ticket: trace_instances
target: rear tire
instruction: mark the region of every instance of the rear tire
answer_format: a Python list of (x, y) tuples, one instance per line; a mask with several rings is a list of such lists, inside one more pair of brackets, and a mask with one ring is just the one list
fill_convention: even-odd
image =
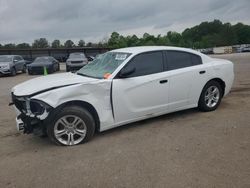
[(221, 85), (217, 82), (212, 80), (207, 83), (203, 89), (199, 99), (198, 106), (199, 110), (206, 112), (210, 111), (214, 111), (220, 104), (223, 94)]
[(49, 119), (47, 127), (47, 133), (50, 140), (56, 144), (61, 145), (70, 146), (75, 145), (89, 141), (93, 136), (95, 131), (95, 122), (92, 115), (86, 109), (76, 106), (66, 106), (66, 107), (58, 109), (54, 111)]

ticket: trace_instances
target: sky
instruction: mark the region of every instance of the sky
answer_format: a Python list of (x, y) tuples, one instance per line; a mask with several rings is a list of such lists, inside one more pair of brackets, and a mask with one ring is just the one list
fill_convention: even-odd
[(199, 24), (204, 21), (212, 21), (215, 19), (219, 19), (224, 22), (229, 22), (233, 24), (240, 22), (250, 25), (250, 0), (121, 0), (29, 0), (0, 0), (0, 44), (13, 43), (19, 43), (23, 42), (32, 43), (35, 39), (43, 37), (47, 38), (50, 42), (56, 39), (63, 41), (70, 39), (75, 42), (81, 39), (87, 42), (98, 42), (107, 39), (114, 30), (124, 35), (133, 35), (142, 36), (145, 32), (156, 35), (160, 34), (164, 35), (169, 31), (175, 31), (180, 32), (189, 27)]

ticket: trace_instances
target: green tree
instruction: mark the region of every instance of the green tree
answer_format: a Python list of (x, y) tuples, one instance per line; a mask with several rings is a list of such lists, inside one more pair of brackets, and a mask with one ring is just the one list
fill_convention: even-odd
[(32, 45), (33, 48), (48, 48), (49, 46), (48, 40), (45, 38), (41, 38), (39, 39), (35, 39)]
[(73, 41), (72, 40), (68, 40), (64, 43), (64, 47), (69, 48), (71, 48), (75, 46)]
[(127, 46), (130, 47), (135, 46), (139, 46), (140, 45), (140, 41), (138, 37), (135, 35), (131, 35), (133, 36), (127, 36), (126, 39)]
[(78, 47), (84, 47), (85, 45), (85, 41), (83, 40), (79, 40), (78, 45)]
[(16, 48), (23, 49), (30, 48), (31, 47), (30, 44), (26, 43), (21, 43), (17, 45)]
[(249, 25), (245, 25), (241, 23), (237, 23), (236, 25), (232, 26), (232, 27), (236, 34), (238, 40), (238, 44), (250, 44), (250, 27)]
[(114, 31), (111, 35), (111, 36), (108, 41), (109, 48), (110, 47), (115, 48), (119, 48), (119, 41), (120, 43), (119, 39), (120, 37), (119, 33), (115, 32)]
[(142, 39), (140, 41), (140, 45), (144, 45), (149, 46), (156, 45), (157, 37), (156, 39), (154, 35), (147, 34), (149, 33), (144, 33)]
[(170, 45), (170, 42), (167, 36), (164, 36), (158, 35), (156, 41), (156, 45), (164, 45), (162, 46), (166, 45)]
[(119, 42), (118, 47), (121, 48), (127, 47), (127, 42), (125, 37), (121, 35), (119, 37)]
[(181, 46), (182, 39), (182, 35), (176, 32), (172, 32), (170, 30), (167, 34), (167, 38), (168, 38), (171, 45), (176, 46)]
[(86, 46), (88, 47), (92, 47), (93, 45), (93, 43), (92, 42), (88, 42)]
[(51, 43), (51, 47), (54, 48), (59, 48), (61, 45), (60, 40), (56, 39)]
[(16, 45), (12, 43), (7, 43), (9, 44), (6, 44), (2, 47), (4, 48), (9, 49), (13, 49), (17, 46)]
[(225, 46), (230, 45), (237, 44), (238, 39), (237, 38), (236, 32), (233, 29), (230, 23), (225, 23), (221, 29), (219, 33), (220, 37), (216, 39), (218, 40), (217, 41), (216, 45), (219, 46)]

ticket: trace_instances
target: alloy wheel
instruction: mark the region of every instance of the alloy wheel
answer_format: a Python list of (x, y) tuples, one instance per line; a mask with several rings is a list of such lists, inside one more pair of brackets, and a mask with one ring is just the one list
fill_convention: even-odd
[(79, 143), (85, 138), (87, 130), (87, 127), (83, 120), (79, 117), (75, 115), (66, 115), (57, 120), (54, 127), (54, 133), (55, 137), (58, 141), (64, 145), (75, 145)]
[(220, 93), (219, 89), (215, 86), (210, 86), (207, 90), (205, 94), (205, 104), (210, 108), (212, 108), (217, 105), (218, 102), (220, 98)]

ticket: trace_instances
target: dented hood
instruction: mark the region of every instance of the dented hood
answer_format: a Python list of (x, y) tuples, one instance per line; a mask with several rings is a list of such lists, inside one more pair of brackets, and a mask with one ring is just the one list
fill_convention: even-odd
[(36, 93), (44, 92), (49, 90), (71, 85), (76, 84), (80, 84), (94, 82), (100, 80), (98, 79), (81, 76), (73, 73), (61, 73), (59, 74), (51, 75), (38, 77), (24, 82), (20, 84), (19, 84), (12, 88), (12, 92), (17, 96), (25, 96), (32, 95)]

